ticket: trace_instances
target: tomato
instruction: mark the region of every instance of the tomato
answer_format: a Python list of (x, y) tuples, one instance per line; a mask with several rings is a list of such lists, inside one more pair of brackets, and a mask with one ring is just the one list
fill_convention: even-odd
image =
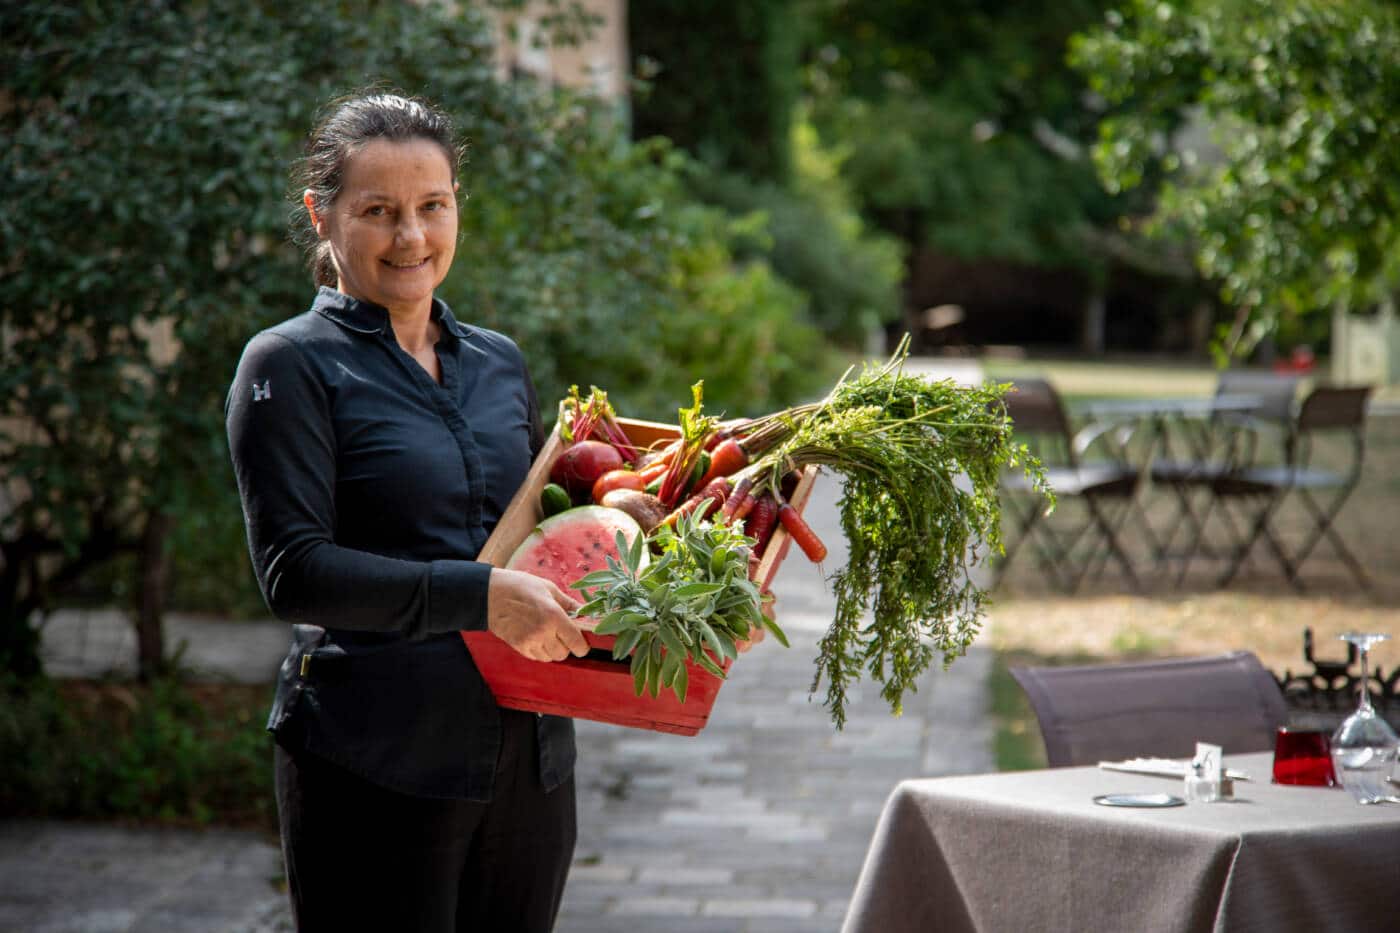
[(598, 478), (592, 486), (592, 499), (594, 503), (600, 503), (605, 495), (611, 491), (621, 489), (640, 491), (644, 488), (645, 482), (639, 474), (631, 470), (623, 469), (615, 469), (605, 473)]

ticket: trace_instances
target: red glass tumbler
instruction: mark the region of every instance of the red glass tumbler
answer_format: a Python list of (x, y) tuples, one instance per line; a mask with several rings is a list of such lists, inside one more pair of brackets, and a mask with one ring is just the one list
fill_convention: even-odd
[(1332, 787), (1336, 785), (1331, 759), (1329, 735), (1325, 732), (1314, 730), (1299, 730), (1282, 727), (1277, 730), (1275, 754), (1273, 764), (1273, 782), (1277, 784)]

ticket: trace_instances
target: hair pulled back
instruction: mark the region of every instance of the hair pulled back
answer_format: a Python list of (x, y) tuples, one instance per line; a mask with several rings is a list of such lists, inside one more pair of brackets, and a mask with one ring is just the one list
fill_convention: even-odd
[(462, 155), (462, 149), (455, 139), (450, 118), (439, 108), (422, 100), (391, 93), (357, 93), (331, 103), (308, 139), (304, 157), (297, 162), (293, 174), (293, 196), (297, 205), (293, 219), (293, 236), (308, 253), (308, 264), (317, 285), (335, 286), (337, 278), (329, 243), (318, 238), (302, 197), (309, 190), (316, 212), (326, 212), (339, 195), (346, 167), (351, 157), (368, 142), (381, 139), (396, 142), (404, 142), (421, 139), (436, 143), (446, 155), (454, 185)]

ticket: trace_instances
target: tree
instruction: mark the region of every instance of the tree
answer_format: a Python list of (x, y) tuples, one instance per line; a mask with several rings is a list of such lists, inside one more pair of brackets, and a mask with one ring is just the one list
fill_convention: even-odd
[(793, 111), (798, 99), (801, 35), (795, 0), (715, 0), (702, 4), (678, 0), (643, 0), (629, 4), (629, 40), (634, 58), (641, 62), (646, 84), (633, 103), (634, 131), (637, 137), (662, 136), (670, 139), (712, 167), (771, 182), (785, 183), (791, 170), (790, 133)]
[[(223, 431), (222, 400), (242, 344), (258, 329), (307, 307), (312, 289), (296, 250), (286, 239), (286, 172), (322, 101), (373, 81), (425, 95), (455, 114), (472, 150), (462, 188), (476, 195), (463, 211), (463, 249), (444, 292), (462, 317), (505, 329), (524, 344), (547, 401), (571, 381), (598, 382), (645, 414), (664, 413), (701, 371), (756, 406), (788, 401), (826, 378), (824, 347), (798, 317), (802, 302), (758, 263), (736, 271), (729, 253), (729, 219), (680, 196), (679, 170), (664, 147), (631, 148), (596, 106), (531, 85), (496, 82), (490, 27), (476, 7), (432, 3), (219, 1), (175, 4), (154, 0), (57, 5), (32, 0), (0, 10), (0, 52), (6, 63), (0, 103), (0, 178), (7, 180), (0, 207), (0, 562), (0, 665), (24, 675), (38, 672), (33, 617), (67, 587), (125, 555), (133, 564), (143, 673), (161, 669), (160, 612), (172, 572), (250, 581)], [(699, 357), (694, 332), (721, 313), (735, 319), (713, 357)], [(785, 351), (770, 370), (753, 364), (778, 340)]]
[(915, 249), (928, 248), (963, 258), (993, 257), (1040, 265), (1072, 265), (1093, 271), (1103, 263), (1083, 238), (1086, 230), (1112, 221), (1119, 209), (1098, 186), (1083, 148), (1093, 130), (1092, 115), (1082, 105), (1083, 81), (1064, 65), (1063, 50), (1072, 31), (1097, 19), (1103, 2), (1086, 0), (1051, 6), (1015, 0), (991, 5), (970, 0), (936, 4), (903, 2), (852, 3), (845, 0), (808, 0), (813, 22), (809, 53), (808, 85), (818, 129), (847, 152), (844, 168), (869, 214)]
[(1157, 210), (1144, 228), (1189, 243), (1200, 272), (1218, 284), (1223, 298), (1240, 310), (1233, 327), (1222, 337), (1227, 353), (1243, 353), (1290, 315), (1309, 315), (1338, 306), (1365, 309), (1393, 291), (1400, 278), (1400, 28), (1394, 8), (1369, 0), (1243, 0), (1164, 3), (1133, 0), (1122, 14), (1110, 14), (1103, 25), (1075, 39), (1071, 59), (1108, 106), (1094, 155), (1101, 177), (1113, 191), (1144, 187), (1158, 196)]

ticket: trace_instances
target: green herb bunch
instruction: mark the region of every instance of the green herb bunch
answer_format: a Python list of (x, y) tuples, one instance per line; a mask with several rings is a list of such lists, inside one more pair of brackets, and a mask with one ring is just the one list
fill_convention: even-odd
[(945, 667), (966, 651), (979, 630), (987, 594), (973, 580), (970, 569), (1002, 549), (998, 484), (1002, 470), (1019, 466), (1049, 495), (1040, 465), (1023, 445), (1015, 443), (1002, 401), (1007, 385), (966, 386), (904, 374), (907, 338), (889, 362), (841, 380), (825, 399), (791, 421), (791, 434), (763, 457), (759, 469), (770, 472), (770, 484), (792, 467), (818, 464), (843, 473), (845, 481), (839, 506), (843, 531), (850, 547), (848, 564), (831, 578), (836, 599), (836, 617), (821, 640), (812, 690), (827, 682), (826, 703), (838, 728), (844, 727), (848, 684), (868, 671), (895, 713), (901, 712), (903, 696), (939, 654)]
[[(655, 698), (663, 687), (670, 688), (683, 703), (690, 684), (686, 658), (720, 679), (726, 677), (722, 664), (737, 657), (737, 641), (747, 638), (753, 627), (768, 629), (785, 647), (789, 642), (777, 624), (762, 613), (762, 594), (748, 576), (752, 540), (728, 525), (711, 523), (695, 515), (680, 517), (674, 530), (662, 525), (648, 540), (639, 534), (630, 546), (619, 532), (617, 539), (619, 559), (609, 557), (607, 569), (591, 573), (572, 585), (589, 597), (577, 614), (597, 618), (596, 634), (615, 634), (614, 659), (630, 658), (636, 694), (648, 691)], [(660, 557), (647, 563), (648, 545), (659, 549)]]

